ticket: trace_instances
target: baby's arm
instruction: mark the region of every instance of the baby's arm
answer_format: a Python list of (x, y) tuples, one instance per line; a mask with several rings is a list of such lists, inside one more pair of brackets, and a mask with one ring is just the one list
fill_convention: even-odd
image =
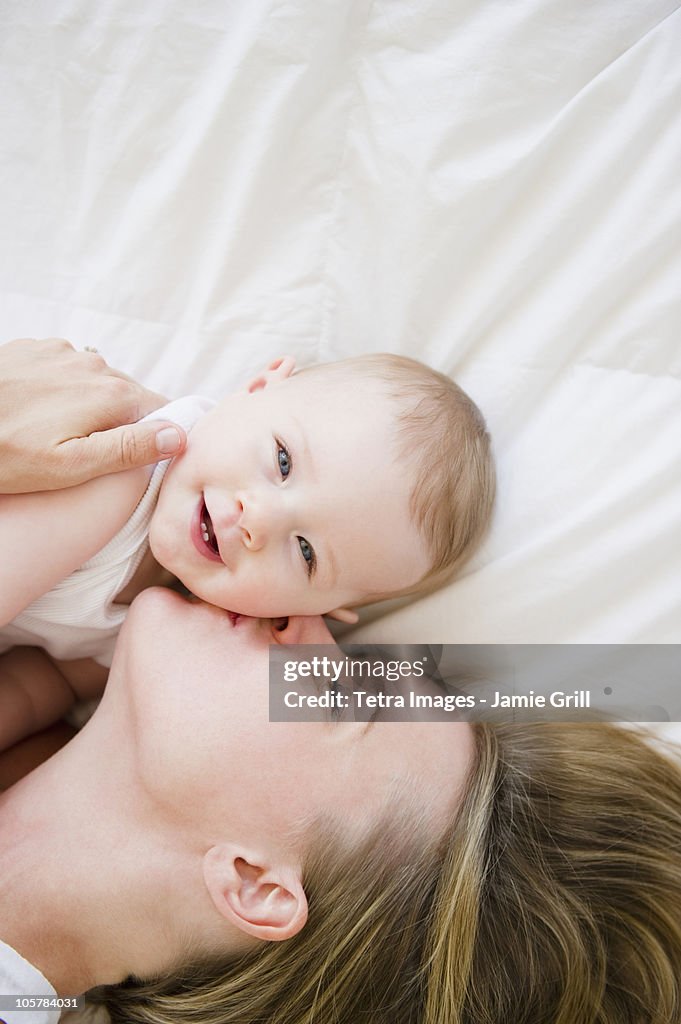
[(0, 657), (0, 750), (4, 750), (31, 734), (41, 730), (59, 720), (72, 706), (76, 699), (76, 693), (66, 677), (43, 650), (30, 647), (16, 647)]
[(150, 471), (145, 468), (100, 478), (79, 486), (60, 491), (13, 495), (0, 495), (0, 625), (8, 623), (21, 611), (99, 551), (124, 525), (146, 488)]
[(61, 721), (51, 727), (25, 739), (4, 751), (0, 751), (0, 792), (7, 789), (49, 758), (68, 742), (76, 733), (76, 729), (65, 722)]

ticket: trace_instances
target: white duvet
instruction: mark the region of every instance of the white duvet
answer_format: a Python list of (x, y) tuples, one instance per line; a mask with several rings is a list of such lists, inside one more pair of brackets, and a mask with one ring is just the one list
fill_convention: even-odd
[(274, 356), (290, 350), (303, 364), (376, 349), (412, 354), (455, 376), (484, 409), (494, 437), (501, 486), (490, 538), (461, 578), (440, 593), (381, 614), (358, 634), (393, 641), (482, 642), (681, 642), (681, 13), (675, 0), (373, 0), (0, 0), (0, 337), (62, 335), (78, 346), (95, 345), (110, 361), (171, 396), (198, 391), (217, 397)]

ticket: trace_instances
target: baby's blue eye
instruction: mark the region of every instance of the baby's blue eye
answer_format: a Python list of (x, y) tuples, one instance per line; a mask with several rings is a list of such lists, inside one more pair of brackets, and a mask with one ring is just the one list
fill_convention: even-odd
[(277, 459), (279, 468), (282, 478), (286, 479), (291, 471), (292, 463), (289, 452), (280, 442), (277, 445)]
[(304, 557), (307, 574), (310, 579), (314, 576), (317, 566), (317, 559), (313, 548), (305, 538), (298, 536), (297, 538), (303, 558)]

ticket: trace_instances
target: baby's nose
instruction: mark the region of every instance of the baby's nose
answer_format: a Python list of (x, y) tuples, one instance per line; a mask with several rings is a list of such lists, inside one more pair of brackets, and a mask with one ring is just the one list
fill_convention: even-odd
[(237, 496), (236, 502), (241, 514), (237, 524), (242, 532), (242, 539), (245, 546), (250, 550), (255, 551), (264, 547), (271, 535), (276, 518), (276, 511), (273, 507), (273, 502), (252, 496)]

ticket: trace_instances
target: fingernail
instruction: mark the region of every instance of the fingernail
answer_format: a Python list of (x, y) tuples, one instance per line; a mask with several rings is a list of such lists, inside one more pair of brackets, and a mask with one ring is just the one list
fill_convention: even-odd
[(171, 455), (175, 453), (179, 450), (181, 443), (180, 435), (177, 429), (173, 427), (165, 427), (156, 434), (156, 443), (158, 451), (164, 455)]

